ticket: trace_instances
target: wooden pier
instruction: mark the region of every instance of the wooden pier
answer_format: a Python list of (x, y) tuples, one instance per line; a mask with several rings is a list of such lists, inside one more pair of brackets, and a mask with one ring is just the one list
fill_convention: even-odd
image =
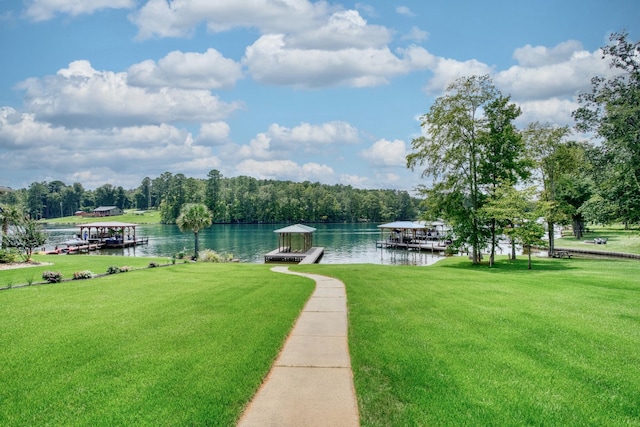
[(283, 252), (279, 249), (275, 249), (264, 256), (265, 263), (286, 263), (309, 264), (318, 263), (324, 253), (324, 247), (313, 247), (305, 252)]

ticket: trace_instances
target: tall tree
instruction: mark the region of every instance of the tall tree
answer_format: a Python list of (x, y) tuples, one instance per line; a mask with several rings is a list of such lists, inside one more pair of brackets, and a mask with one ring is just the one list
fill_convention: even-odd
[(48, 238), (47, 232), (43, 229), (42, 225), (35, 220), (28, 217), (25, 217), (13, 225), (13, 233), (6, 236), (7, 242), (7, 247), (12, 247), (23, 251), (25, 255), (25, 261), (30, 263), (34, 249), (45, 244)]
[(11, 205), (7, 205), (3, 206), (0, 206), (0, 225), (2, 242), (1, 246), (4, 250), (7, 246), (7, 237), (9, 232), (9, 228), (14, 225), (18, 224), (23, 219), (24, 215), (17, 206)]
[(481, 190), (481, 165), (483, 154), (481, 135), (486, 125), (486, 119), (482, 113), (489, 103), (498, 98), (499, 94), (488, 76), (472, 76), (458, 79), (448, 87), (446, 93), (435, 101), (428, 112), (421, 117), (421, 124), (426, 134), (412, 141), (413, 152), (407, 156), (407, 166), (413, 169), (418, 166), (425, 166), (421, 176), (430, 176), (433, 180), (432, 188), (426, 190), (427, 197), (439, 202), (430, 204), (433, 214), (441, 213), (443, 217), (451, 223), (458, 244), (466, 244), (471, 247), (473, 264), (478, 263), (481, 258), (481, 249), (486, 245), (487, 236), (481, 224), (480, 209), (484, 196)]
[(602, 48), (603, 58), (610, 59), (610, 67), (616, 71), (615, 76), (608, 79), (597, 75), (591, 79), (592, 87), (591, 92), (580, 94), (578, 99), (581, 105), (573, 114), (577, 122), (576, 128), (582, 132), (595, 132), (602, 140), (601, 150), (607, 159), (607, 168), (604, 181), (608, 188), (600, 195), (606, 197), (618, 197), (612, 203), (619, 206), (619, 219), (627, 223), (640, 220), (640, 198), (636, 195), (640, 194), (640, 42), (629, 41), (626, 31), (610, 35), (610, 44)]
[(562, 179), (565, 175), (573, 172), (580, 166), (575, 145), (570, 144), (564, 139), (571, 133), (567, 126), (560, 127), (536, 122), (530, 124), (524, 132), (525, 142), (529, 153), (534, 162), (538, 173), (537, 176), (542, 185), (541, 200), (545, 202), (546, 209), (544, 213), (548, 231), (548, 252), (550, 256), (554, 254), (554, 232), (556, 224), (568, 223), (571, 217), (571, 212), (560, 196), (559, 191)]
[[(490, 198), (495, 198), (495, 192), (500, 185), (512, 186), (529, 176), (531, 164), (526, 153), (522, 137), (513, 122), (521, 115), (521, 109), (514, 104), (510, 102), (510, 97), (499, 96), (487, 104), (484, 110), (487, 122), (486, 128), (481, 131), (480, 139), (482, 148), (479, 166), (481, 184), (484, 189), (484, 193)], [(491, 267), (494, 263), (497, 244), (497, 237), (501, 232), (503, 226), (508, 225), (489, 215), (487, 219), (489, 223), (490, 241), (490, 251), (489, 262)]]
[(194, 259), (198, 259), (199, 247), (198, 235), (201, 229), (208, 227), (212, 224), (212, 214), (206, 205), (199, 203), (190, 203), (183, 206), (176, 222), (181, 231), (192, 231), (194, 234)]

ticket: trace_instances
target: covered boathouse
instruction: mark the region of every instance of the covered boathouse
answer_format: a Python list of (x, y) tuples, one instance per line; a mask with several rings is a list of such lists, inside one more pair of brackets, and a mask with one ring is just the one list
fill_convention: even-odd
[(136, 235), (136, 230), (137, 224), (118, 222), (95, 222), (91, 223), (78, 225), (80, 229), (79, 238), (91, 244), (96, 244), (101, 248), (121, 248), (134, 246), (142, 244), (148, 243), (148, 238), (141, 238)]
[[(397, 221), (391, 223), (383, 224), (378, 226), (381, 232), (381, 239), (377, 241), (376, 246), (379, 248), (404, 249), (421, 251), (422, 250), (437, 252), (444, 251), (448, 244), (446, 226), (443, 222), (439, 222), (427, 223), (423, 221), (414, 222), (412, 221)], [(385, 240), (384, 233), (388, 233)]]
[(305, 264), (318, 263), (324, 252), (324, 247), (313, 247), (313, 233), (317, 229), (300, 224), (296, 224), (273, 231), (278, 235), (278, 248), (265, 255), (265, 263), (294, 263)]

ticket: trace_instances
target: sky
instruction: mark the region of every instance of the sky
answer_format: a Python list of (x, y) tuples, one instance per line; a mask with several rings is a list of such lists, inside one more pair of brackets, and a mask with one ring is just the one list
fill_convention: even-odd
[(534, 121), (573, 126), (571, 112), (578, 107), (576, 94), (589, 90), (591, 76), (612, 74), (599, 49), (608, 43), (609, 34), (626, 30), (631, 41), (640, 38), (640, 0), (409, 0), (397, 2), (388, 0), (336, 1), (279, 0), (0, 0), (0, 187), (25, 188), (34, 182), (60, 180), (69, 185), (79, 181), (88, 190), (108, 183), (130, 189), (138, 187), (144, 177), (155, 178), (164, 172), (202, 179), (214, 168), (227, 177), (244, 175), (259, 178), (351, 185), (357, 188), (412, 190), (421, 183), (420, 170), (410, 171), (405, 166), (412, 139), (421, 135), (420, 118), (453, 80), (464, 76), (489, 74), (497, 88), (521, 107), (523, 113), (516, 123), (521, 128)]

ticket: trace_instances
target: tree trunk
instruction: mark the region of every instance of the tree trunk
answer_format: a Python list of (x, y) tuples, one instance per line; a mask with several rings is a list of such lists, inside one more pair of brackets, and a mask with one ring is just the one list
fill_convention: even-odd
[(553, 222), (549, 222), (547, 223), (548, 231), (548, 239), (549, 245), (548, 252), (548, 256), (553, 256), (554, 250), (554, 237), (555, 239), (554, 232), (554, 224)]
[(489, 261), (489, 265), (491, 268), (494, 264), (495, 257), (496, 237), (496, 220), (492, 218), (491, 227), (491, 251)]
[(198, 260), (199, 244), (198, 233), (196, 230), (194, 233), (195, 242), (194, 247), (194, 260)]
[(514, 239), (512, 239), (511, 242), (511, 258), (512, 260), (516, 260), (516, 243)]
[(531, 246), (529, 244), (528, 247), (528, 269), (531, 270), (532, 268), (531, 250)]

